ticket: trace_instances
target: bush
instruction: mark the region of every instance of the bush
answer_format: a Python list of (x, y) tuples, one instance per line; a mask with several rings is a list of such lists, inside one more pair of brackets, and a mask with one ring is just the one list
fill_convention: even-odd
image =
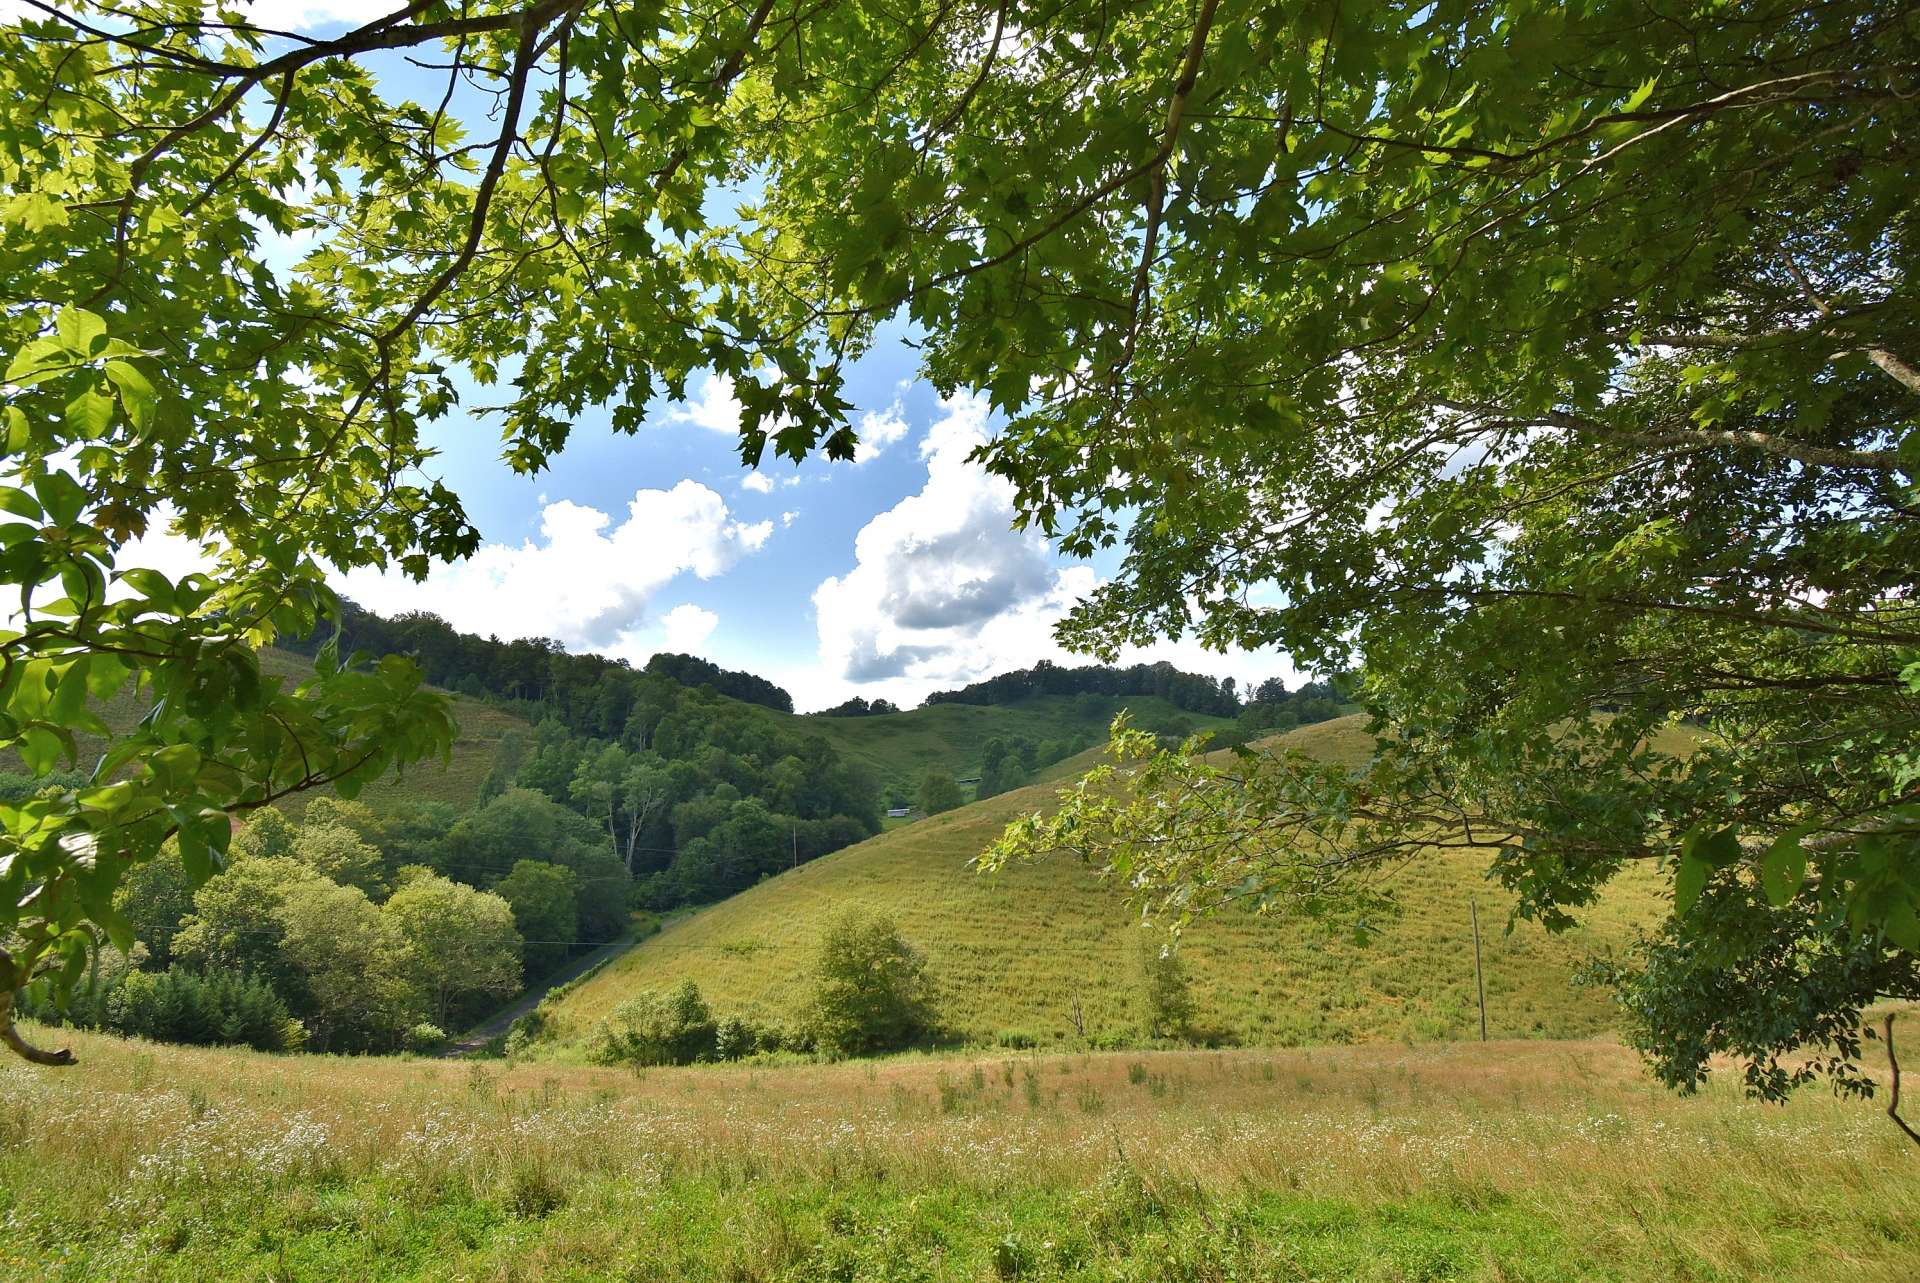
[(1150, 1038), (1181, 1038), (1187, 1035), (1196, 1011), (1181, 958), (1169, 942), (1157, 934), (1146, 934), (1141, 940), (1139, 954), (1140, 998), (1144, 1031)]
[(595, 1033), (590, 1055), (600, 1063), (630, 1063), (644, 1065), (683, 1065), (713, 1058), (718, 1030), (713, 1016), (695, 984), (688, 979), (666, 994), (647, 992), (619, 1005)]
[(932, 986), (924, 957), (901, 937), (891, 918), (850, 910), (827, 927), (816, 962), (814, 991), (804, 1023), (821, 1051), (839, 1055), (853, 1055), (902, 1048), (933, 1029)]
[(720, 1021), (716, 1028), (713, 1054), (716, 1060), (727, 1061), (737, 1060), (752, 1054), (759, 1049), (759, 1041), (754, 1028), (738, 1016), (728, 1016)]
[(406, 1050), (422, 1054), (430, 1054), (438, 1051), (447, 1043), (447, 1036), (443, 1030), (430, 1022), (422, 1021), (411, 1026), (403, 1037), (403, 1044)]
[(920, 809), (929, 816), (952, 810), (960, 806), (963, 800), (958, 784), (950, 774), (936, 768), (927, 771), (923, 777), (917, 793), (917, 801)]

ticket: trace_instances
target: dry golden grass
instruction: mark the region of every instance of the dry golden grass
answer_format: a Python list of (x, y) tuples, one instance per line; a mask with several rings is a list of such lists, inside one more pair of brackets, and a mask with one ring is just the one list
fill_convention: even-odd
[[(856, 1197), (943, 1208), (989, 1246), (1004, 1209), (1047, 1208), (1060, 1237), (1159, 1206), (1162, 1219), (1196, 1216), (1195, 1233), (1247, 1201), (1301, 1217), (1332, 1216), (1325, 1233), (1423, 1223), (1443, 1237), (1479, 1224), (1511, 1246), (1431, 1276), (1907, 1280), (1920, 1262), (1920, 1161), (1874, 1106), (1807, 1094), (1783, 1108), (1748, 1104), (1723, 1085), (1688, 1100), (1654, 1087), (1629, 1052), (1610, 1042), (1511, 1041), (1417, 1049), (1385, 1047), (927, 1058), (811, 1066), (736, 1066), (635, 1072), (554, 1065), (273, 1057), (240, 1051), (162, 1048), (79, 1034), (80, 1066), (63, 1072), (0, 1064), (0, 1203), (21, 1242), (51, 1243), (69, 1208), (92, 1207), (94, 1219), (62, 1241), (90, 1261), (140, 1260), (171, 1277), (151, 1252), (155, 1236), (231, 1234), (220, 1253), (248, 1249), (255, 1227), (204, 1223), (250, 1206), (294, 1236), (322, 1213), (403, 1220), (422, 1206), (477, 1201), (516, 1228), (487, 1270), (429, 1258), (418, 1276), (511, 1278), (610, 1277), (636, 1245), (622, 1227), (651, 1207), (675, 1206), (682, 1253), (755, 1243), (774, 1262), (763, 1269), (688, 1269), (684, 1277), (813, 1278), (768, 1237), (795, 1232), (766, 1203)], [(857, 1274), (853, 1278), (979, 1278), (960, 1270)], [(709, 1201), (731, 1207), (712, 1243), (703, 1216)]]
[[(694, 979), (717, 1011), (789, 1020), (805, 1001), (808, 965), (823, 922), (849, 904), (884, 911), (927, 953), (942, 990), (940, 1015), (955, 1034), (978, 1042), (1014, 1030), (1046, 1042), (1072, 1034), (1076, 1001), (1087, 1037), (1128, 1034), (1139, 1025), (1133, 960), (1139, 927), (1129, 909), (1088, 869), (1068, 859), (1044, 860), (981, 876), (968, 865), (1013, 816), (1048, 803), (1056, 784), (1030, 787), (909, 825), (786, 873), (675, 924), (625, 955), (557, 1005), (559, 1037), (578, 1040), (632, 992)], [(1650, 869), (1629, 871), (1575, 931), (1556, 937), (1523, 922), (1504, 932), (1510, 899), (1485, 881), (1485, 855), (1447, 854), (1419, 860), (1395, 879), (1405, 911), (1364, 949), (1314, 928), (1246, 915), (1227, 916), (1195, 927), (1183, 946), (1199, 1009), (1198, 1026), (1244, 1043), (1296, 1045), (1387, 1040), (1426, 1042), (1467, 1037), (1478, 1031), (1468, 899), (1479, 903), (1491, 1031), (1497, 1036), (1580, 1037), (1607, 1029), (1613, 1014), (1604, 994), (1571, 986), (1570, 977), (1585, 957), (1623, 943), (1659, 915), (1661, 886)], [(1357, 765), (1371, 744), (1357, 715), (1291, 732), (1281, 741), (1326, 758)]]

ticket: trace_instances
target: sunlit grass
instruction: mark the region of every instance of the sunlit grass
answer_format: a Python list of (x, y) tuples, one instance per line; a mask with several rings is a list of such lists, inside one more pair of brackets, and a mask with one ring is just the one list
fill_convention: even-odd
[[(929, 956), (941, 988), (940, 1017), (958, 1037), (978, 1042), (1016, 1033), (1046, 1043), (1072, 1035), (1124, 1037), (1136, 1032), (1135, 916), (1090, 870), (1067, 858), (1047, 859), (983, 877), (968, 865), (1014, 815), (1047, 802), (1052, 786), (1035, 786), (907, 826), (779, 876), (687, 919), (628, 953), (559, 1004), (558, 1036), (578, 1040), (632, 992), (694, 978), (716, 1010), (789, 1021), (805, 1001), (807, 967), (822, 923), (848, 904), (886, 911)], [(1388, 1040), (1428, 1042), (1478, 1035), (1469, 898), (1478, 899), (1491, 1031), (1497, 1036), (1582, 1037), (1610, 1029), (1614, 1015), (1605, 994), (1572, 986), (1571, 977), (1583, 959), (1627, 940), (1662, 911), (1652, 870), (1629, 870), (1574, 931), (1555, 937), (1526, 922), (1505, 931), (1510, 899), (1485, 880), (1485, 855), (1453, 854), (1417, 861), (1395, 879), (1404, 910), (1367, 948), (1315, 928), (1240, 914), (1196, 926), (1183, 944), (1198, 1003), (1200, 1031), (1245, 1043), (1294, 1045)], [(1328, 758), (1355, 763), (1369, 751), (1361, 717), (1296, 730), (1286, 742)]]
[(1920, 1255), (1920, 1163), (1875, 1106), (1808, 1093), (1782, 1109), (1745, 1103), (1726, 1085), (1684, 1100), (1650, 1084), (1629, 1052), (1607, 1042), (1500, 1042), (1417, 1049), (1388, 1047), (924, 1058), (833, 1065), (724, 1067), (628, 1072), (569, 1066), (260, 1056), (250, 1052), (152, 1047), (81, 1034), (75, 1070), (0, 1066), (0, 1277), (903, 1279), (1049, 1278), (1908, 1279)]

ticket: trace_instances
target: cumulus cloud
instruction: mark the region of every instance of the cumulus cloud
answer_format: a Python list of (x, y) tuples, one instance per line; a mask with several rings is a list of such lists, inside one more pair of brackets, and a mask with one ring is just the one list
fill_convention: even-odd
[[(928, 465), (926, 485), (869, 521), (856, 538), (854, 569), (824, 581), (813, 595), (820, 648), (818, 664), (789, 666), (774, 675), (805, 709), (829, 706), (854, 693), (887, 697), (910, 707), (933, 689), (954, 687), (1043, 660), (1070, 666), (1093, 662), (1065, 651), (1053, 638), (1053, 625), (1100, 583), (1095, 570), (1084, 564), (1062, 565), (1037, 533), (1015, 531), (1012, 487), (967, 458), (987, 436), (986, 400), (962, 396), (945, 401), (919, 452)], [(1294, 684), (1302, 675), (1278, 652), (1216, 654), (1187, 638), (1122, 651), (1120, 664), (1170, 662), (1180, 669), (1253, 682), (1275, 675)]]
[(856, 427), (858, 439), (854, 462), (858, 464), (866, 463), (879, 454), (887, 447), (903, 439), (909, 433), (909, 426), (903, 415), (900, 404), (896, 402), (884, 412), (865, 412)]
[(767, 543), (773, 522), (743, 523), (734, 518), (717, 492), (685, 479), (669, 490), (637, 490), (621, 522), (598, 510), (563, 499), (542, 510), (539, 535), (518, 545), (487, 543), (469, 560), (435, 568), (424, 585), (364, 569), (345, 574), (340, 586), (347, 595), (381, 614), (423, 609), (439, 614), (464, 631), (503, 637), (550, 636), (574, 648), (639, 659), (658, 648), (659, 629), (697, 646), (718, 619), (694, 606), (679, 606), (655, 624), (647, 612), (657, 593), (685, 574), (710, 580)]
[(719, 621), (717, 613), (689, 604), (682, 604), (666, 612), (661, 619), (667, 650), (678, 652), (695, 652), (713, 632)]
[(665, 418), (668, 423), (686, 423), (717, 433), (733, 436), (739, 433), (742, 411), (742, 406), (735, 394), (733, 381), (729, 376), (708, 374), (692, 398), (666, 412)]
[(758, 471), (754, 471), (747, 474), (740, 483), (742, 489), (748, 491), (761, 494), (771, 493), (775, 484), (772, 478)]
[[(1012, 487), (967, 460), (968, 453), (985, 439), (987, 405), (983, 398), (961, 396), (947, 400), (920, 449), (929, 471), (924, 488), (871, 519), (855, 539), (856, 566), (845, 575), (826, 579), (814, 593), (822, 662), (831, 673), (857, 684), (912, 677), (949, 681), (969, 676), (1011, 651), (1029, 650), (1020, 640), (1035, 633), (1043, 646), (1050, 621), (1069, 603), (1082, 575), (1056, 568), (1043, 538), (1013, 530)], [(890, 439), (906, 435), (904, 423)]]

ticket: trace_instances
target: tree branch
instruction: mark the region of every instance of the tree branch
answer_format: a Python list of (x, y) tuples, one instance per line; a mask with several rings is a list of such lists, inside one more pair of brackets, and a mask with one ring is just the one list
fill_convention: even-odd
[[(69, 1066), (77, 1062), (69, 1048), (50, 1052), (32, 1046), (21, 1035), (15, 1026), (12, 1012), (17, 993), (11, 989), (0, 990), (0, 1040), (17, 1055), (33, 1063), (49, 1066)], [(0, 958), (12, 961), (4, 950), (0, 950)]]
[(1890, 1119), (1916, 1144), (1920, 1144), (1920, 1132), (1906, 1122), (1899, 1114), (1901, 1076), (1894, 1043), (1893, 1030), (1896, 1013), (1889, 1012), (1884, 1019), (1884, 1039), (1890, 1070), (1890, 1087), (1889, 1098), (1886, 1112)]
[(1894, 450), (1868, 451), (1813, 445), (1751, 430), (1690, 428), (1680, 431), (1640, 432), (1619, 428), (1588, 417), (1555, 411), (1527, 414), (1510, 414), (1501, 408), (1440, 399), (1434, 403), (1442, 408), (1492, 421), (1494, 427), (1548, 427), (1628, 443), (1659, 447), (1721, 447), (1747, 450), (1818, 467), (1867, 469), (1884, 472), (1901, 471), (1903, 466)]
[(1158, 235), (1164, 211), (1167, 169), (1176, 148), (1185, 110), (1197, 77), (1219, 0), (1204, 0), (1183, 59), (1181, 70), (1168, 103), (1161, 144), (1151, 163), (1151, 178), (1143, 243), (1130, 297), (1128, 326), (1122, 352), (1109, 373), (1109, 383), (1125, 370), (1133, 358), (1149, 288), (1151, 268), (1156, 255)]

